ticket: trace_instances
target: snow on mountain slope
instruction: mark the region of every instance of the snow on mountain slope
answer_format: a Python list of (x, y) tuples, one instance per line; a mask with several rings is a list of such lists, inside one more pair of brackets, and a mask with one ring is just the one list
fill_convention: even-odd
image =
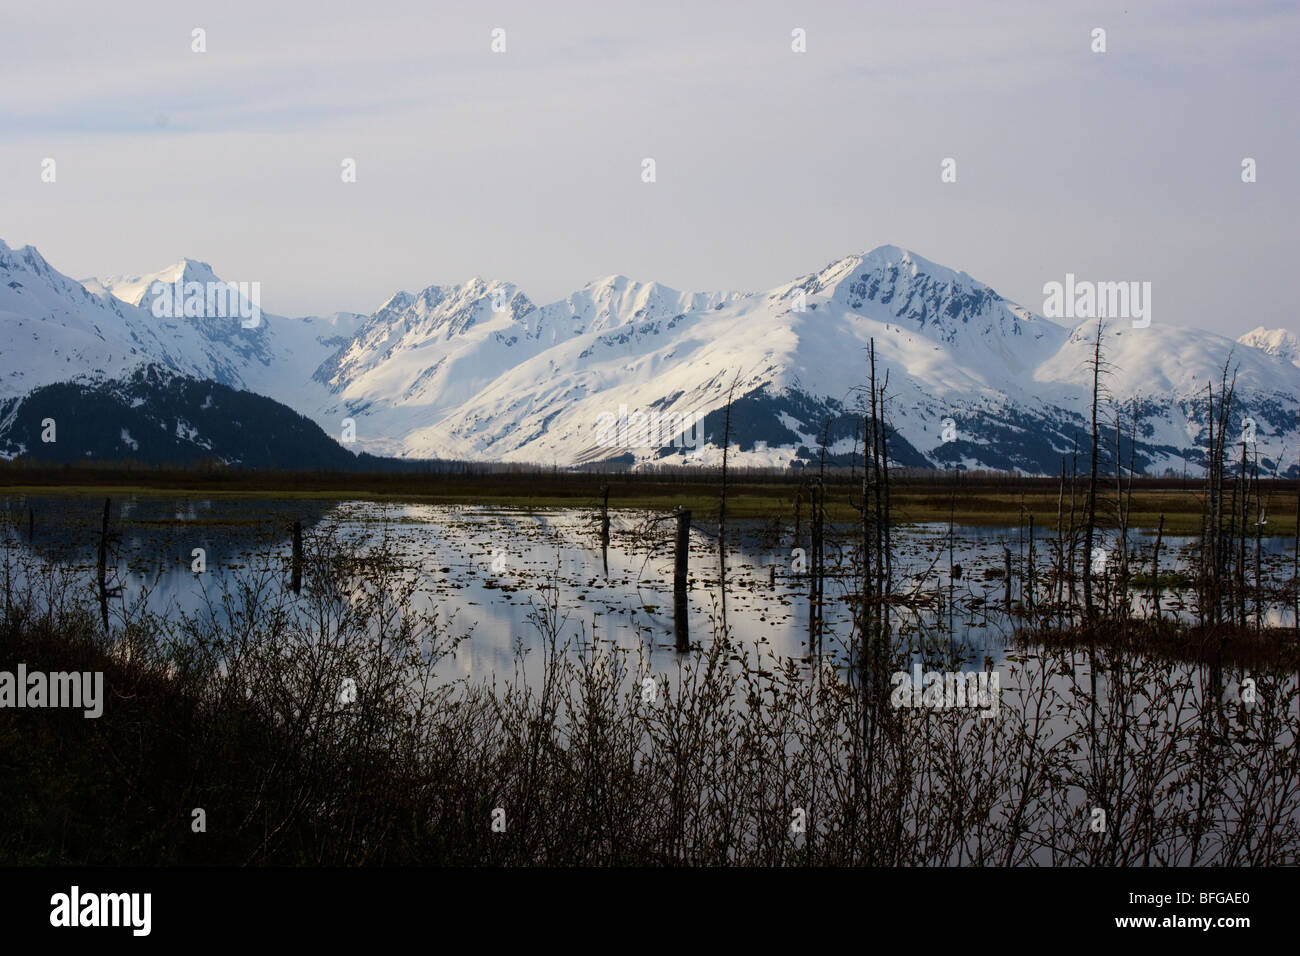
[(206, 264), (187, 259), (151, 275), (79, 283), (53, 269), (33, 247), (13, 249), (0, 240), (0, 398), (20, 396), (42, 386), (69, 381), (106, 381), (126, 378), (143, 366), (156, 363), (176, 373), (265, 395), (315, 418), (328, 433), (338, 436), (338, 419), (319, 413), (330, 397), (327, 388), (311, 379), (311, 371), (350, 340), (364, 317), (349, 313), (293, 319), (262, 312), (257, 327), (247, 329), (237, 315), (155, 316), (151, 310), (153, 282), (223, 283)]
[[(206, 291), (211, 285), (231, 293), (219, 311), (205, 300), (202, 313), (185, 319), (186, 327), (201, 336), (200, 348), (210, 356), (210, 365), (218, 370), (215, 381), (266, 395), (310, 415), (331, 434), (338, 434), (338, 416), (321, 410), (330, 403), (327, 390), (311, 377), (311, 371), (351, 340), (367, 316), (343, 312), (321, 317), (288, 318), (261, 310), (260, 283), (232, 283), (221, 279), (207, 263), (186, 258), (162, 270), (149, 274), (82, 280), (87, 289), (105, 291), (128, 305), (136, 306), (147, 317), (144, 321), (160, 322), (152, 313), (156, 298), (173, 290), (184, 291), (194, 282)], [(180, 298), (172, 292), (174, 308)], [(156, 282), (172, 289), (158, 289)]]
[[(1233, 429), (1242, 428), (1246, 417), (1254, 419), (1260, 456), (1287, 466), (1296, 451), (1297, 417), (1300, 413), (1300, 369), (1282, 363), (1256, 349), (1242, 347), (1227, 337), (1200, 330), (1152, 323), (1148, 328), (1134, 329), (1129, 322), (1117, 321), (1103, 325), (1102, 344), (1105, 371), (1101, 380), (1103, 394), (1118, 403), (1134, 403), (1143, 410), (1144, 439), (1151, 447), (1165, 449), (1163, 467), (1178, 467), (1185, 453), (1208, 440), (1208, 389), (1212, 383), (1217, 403), (1226, 368), (1229, 385), (1235, 380)], [(1037, 369), (1035, 377), (1055, 403), (1085, 415), (1089, 401), (1097, 321), (1088, 319), (1073, 330), (1064, 348)]]
[[(153, 291), (155, 282), (173, 286), (190, 283), (211, 284), (232, 289), (237, 302), (244, 302), (241, 283), (228, 282), (217, 275), (209, 264), (194, 259), (184, 258), (170, 266), (150, 274), (86, 279), (79, 283), (92, 293), (107, 293), (128, 304), (137, 306), (151, 312), (152, 303), (157, 296)], [(311, 336), (337, 340), (328, 345), (337, 348), (345, 337), (350, 339), (368, 316), (349, 312), (338, 312), (323, 316), (311, 316), (293, 319), (270, 315), (270, 319), (279, 319), (278, 325), (309, 329)], [(205, 311), (199, 324), (211, 327), (210, 319), (223, 318), (214, 314), (209, 316)], [(286, 338), (292, 338), (293, 333), (285, 331)], [(261, 317), (266, 318), (268, 314), (263, 312)]]
[[(448, 447), (454, 456), (567, 461), (582, 461), (617, 455), (621, 449), (606, 448), (601, 455), (594, 445), (596, 420), (602, 412), (617, 413), (620, 402), (632, 409), (657, 407), (660, 412), (705, 413), (724, 401), (732, 370), (766, 362), (768, 372), (776, 368), (770, 358), (789, 346), (789, 336), (765, 337), (763, 330), (740, 328), (735, 312), (709, 309), (699, 312), (615, 322), (597, 321), (592, 330), (573, 335), (513, 366), (457, 409), (457, 414), (410, 434), (408, 441), (412, 455), (427, 455), (433, 447)], [(739, 387), (753, 387), (762, 380), (752, 372)]]
[[(732, 460), (739, 464), (788, 463), (797, 447), (815, 448), (825, 424), (860, 402), (868, 341), (875, 340), (878, 382), (888, 376), (889, 416), (901, 447), (909, 447), (931, 462), (1051, 472), (1087, 431), (1093, 323), (1068, 330), (1004, 299), (984, 284), (894, 246), (835, 261), (821, 271), (763, 294), (729, 297), (704, 311), (688, 310), (667, 318), (597, 325), (594, 331), (580, 330), (508, 371), (451, 415), (407, 435), (408, 454), (566, 462), (621, 458), (645, 461), (717, 461), (720, 434), (710, 433), (710, 447), (697, 451), (597, 446), (598, 421), (622, 408), (653, 410), (658, 414), (715, 413), (725, 405), (727, 388), (738, 370), (736, 396), (763, 395), (757, 415), (780, 421), (766, 440), (733, 446)], [(1106, 393), (1121, 403), (1137, 400), (1142, 419), (1135, 461), (1151, 469), (1178, 468), (1197, 457), (1204, 422), (1203, 389), (1230, 361), (1237, 370), (1237, 417), (1256, 420), (1265, 467), (1289, 468), (1288, 440), (1294, 446), (1300, 378), (1268, 359), (1209, 332), (1163, 326), (1139, 330), (1123, 323), (1105, 331)], [(789, 395), (828, 401), (800, 419), (778, 408)], [(958, 440), (942, 438), (944, 418), (954, 419)], [(835, 453), (850, 452), (854, 444), (841, 430)]]
[[(659, 414), (706, 414), (725, 406), (727, 391), (737, 371), (736, 397), (763, 388), (774, 394), (795, 391), (850, 403), (867, 376), (867, 344), (874, 338), (881, 381), (888, 369), (898, 429), (913, 442), (939, 439), (939, 425), (951, 401), (1002, 400), (1009, 390), (1023, 401), (1036, 404), (1018, 383), (1067, 338), (1067, 331), (1009, 302), (968, 276), (944, 269), (896, 247), (883, 247), (868, 254), (839, 260), (816, 273), (763, 294), (708, 299), (675, 297), (670, 307), (613, 322), (602, 319), (515, 367), (461, 408), (459, 415), (415, 431), (407, 438), (412, 455), (429, 455), (439, 448), (464, 457), (579, 462), (622, 455), (634, 449), (596, 447), (596, 425), (602, 414), (617, 414), (619, 409), (655, 408)], [(739, 455), (761, 464), (790, 460), (789, 451), (771, 447), (752, 456), (742, 448)], [(711, 461), (716, 455), (707, 449), (694, 460)], [(815, 423), (805, 423), (804, 437), (817, 432)]]
[(116, 378), (150, 360), (161, 362), (171, 369), (199, 377), (219, 380), (229, 372), (224, 360), (203, 347), (202, 336), (184, 320), (158, 319), (105, 293), (95, 294), (53, 269), (31, 246), (14, 250), (0, 240), (0, 351), (6, 359), (0, 372), (0, 396), (20, 395), (40, 386), (77, 377)]
[[(504, 452), (483, 436), (475, 437), (454, 425), (493, 385), (520, 390), (520, 368), (543, 376), (543, 381), (527, 381), (527, 387), (553, 391), (557, 357), (584, 365), (583, 348), (601, 336), (616, 340), (636, 335), (635, 329), (690, 310), (707, 310), (730, 298), (725, 294), (690, 294), (614, 275), (597, 281), (557, 303), (538, 308), (512, 284), (475, 278), (456, 286), (431, 286), (415, 296), (401, 291), (361, 326), (353, 341), (314, 373), (334, 391), (340, 402), (325, 409), (325, 414), (354, 416), (359, 444), (368, 451), (392, 454), (480, 457)], [(432, 429), (442, 443), (435, 453), (429, 440), (412, 437)], [(552, 357), (539, 365), (529, 364), (542, 353)]]
[(1237, 342), (1252, 348), (1256, 348), (1300, 367), (1300, 336), (1281, 328), (1270, 330), (1260, 326), (1238, 338)]
[(689, 312), (703, 312), (740, 297), (734, 293), (683, 293), (658, 283), (637, 281), (621, 275), (612, 275), (595, 280), (561, 301), (542, 307), (530, 322), (530, 334), (545, 341), (550, 332), (550, 344), (556, 344), (560, 335), (598, 334), (631, 323), (658, 320)]
[(348, 344), (315, 371), (315, 379), (328, 386), (348, 409), (360, 413), (372, 406), (419, 408), (426, 414), (448, 409), (469, 398), (514, 362), (525, 332), (518, 319), (533, 310), (533, 304), (512, 285), (475, 278), (457, 287), (430, 286), (414, 297), (404, 291), (395, 295), (377, 312), (362, 323)]
[(130, 337), (120, 333), (126, 318), (115, 300), (92, 294), (56, 273), (32, 246), (15, 249), (0, 241), (0, 354), (6, 358), (0, 373), (0, 398), (22, 394), (60, 375), (70, 377), (90, 368), (113, 374), (133, 365)]
[[(891, 245), (839, 260), (764, 293), (686, 293), (617, 275), (599, 279), (557, 302), (536, 307), (514, 284), (482, 278), (395, 295), (372, 315), (286, 318), (263, 312), (254, 329), (227, 315), (153, 316), (153, 283), (223, 283), (205, 263), (185, 259), (157, 273), (75, 283), (51, 269), (34, 249), (0, 246), (0, 398), (72, 378), (119, 378), (148, 360), (182, 374), (259, 392), (307, 415), (336, 437), (345, 418), (355, 420), (357, 450), (397, 456), (555, 462), (716, 462), (721, 456), (721, 414), (734, 381), (731, 460), (740, 465), (812, 462), (824, 438), (832, 459), (846, 461), (856, 452), (869, 343), (875, 341), (877, 382), (885, 382), (895, 460), (917, 466), (983, 467), (1052, 473), (1086, 433), (1094, 322), (1067, 329), (1007, 300), (972, 277)], [(1258, 328), (1239, 344), (1210, 333), (1166, 325), (1137, 329), (1119, 321), (1105, 330), (1106, 394), (1142, 415), (1134, 461), (1148, 470), (1196, 468), (1203, 436), (1205, 386), (1230, 362), (1237, 371), (1237, 414), (1256, 420), (1264, 468), (1295, 471), (1300, 366), (1285, 362), (1295, 338)], [(669, 432), (650, 440), (600, 432), (599, 423), (621, 413), (666, 417)], [(673, 443), (698, 417), (702, 447)]]
[(147, 307), (154, 297), (152, 291), (154, 284), (159, 282), (165, 285), (189, 282), (221, 282), (208, 263), (184, 258), (176, 263), (156, 272), (144, 275), (119, 276), (104, 278), (93, 278), (82, 280), (82, 284), (92, 291), (106, 292), (131, 305)]
[(318, 420), (338, 422), (350, 417), (355, 423), (357, 444), (371, 453), (398, 456), (407, 453), (406, 435), (431, 420), (448, 414), (524, 357), (542, 346), (529, 338), (521, 318), (535, 310), (533, 304), (511, 284), (474, 278), (458, 286), (430, 286), (416, 295), (398, 292), (377, 313), (363, 319), (354, 335), (311, 373), (312, 380), (327, 389), (328, 397), (319, 405)]
[[(1211, 332), (1155, 323), (1144, 329), (1133, 329), (1130, 323), (1117, 320), (1103, 325), (1103, 360), (1111, 369), (1102, 379), (1112, 396), (1123, 401), (1139, 395), (1148, 396), (1194, 394), (1205, 390), (1207, 382), (1213, 381), (1217, 389), (1228, 359), (1237, 370), (1241, 387), (1293, 391), (1300, 382), (1300, 375), (1291, 373), (1257, 350), (1237, 347), (1233, 340)], [(1060, 351), (1038, 367), (1034, 378), (1040, 382), (1090, 387), (1097, 320), (1091, 319), (1077, 325)]]
[(910, 251), (894, 246), (882, 246), (867, 254), (839, 260), (801, 284), (811, 292), (829, 292), (830, 300), (850, 310), (883, 321), (892, 321), (935, 342), (963, 349), (978, 348), (979, 358), (962, 364), (983, 366), (985, 358), (993, 361), (992, 374), (1022, 374), (1054, 352), (1065, 341), (1067, 330), (1001, 297), (994, 290), (969, 276), (938, 265)]
[[(261, 310), (261, 282), (226, 282), (206, 262), (185, 258), (166, 268), (150, 274), (82, 280), (89, 291), (103, 290), (153, 316), (155, 300), (166, 294), (172, 294), (172, 308), (180, 312), (179, 295), (193, 284), (205, 290), (205, 301), (199, 315), (189, 316), (189, 325), (198, 330), (212, 347), (223, 352), (230, 363), (232, 378), (248, 387), (283, 385), (282, 367), (287, 361), (298, 366), (317, 364), (354, 335), (364, 317), (353, 313), (337, 313), (324, 317), (287, 318)], [(228, 298), (219, 297), (213, 302), (206, 301), (206, 291), (211, 287), (230, 292)], [(273, 375), (261, 374), (264, 369), (273, 369)]]

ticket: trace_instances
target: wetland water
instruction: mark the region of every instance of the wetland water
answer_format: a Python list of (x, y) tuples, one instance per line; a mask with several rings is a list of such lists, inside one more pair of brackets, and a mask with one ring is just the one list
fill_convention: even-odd
[[(1300, 788), (1294, 759), (1300, 697), (1295, 669), (1227, 667), (1158, 659), (1144, 650), (1046, 649), (1016, 645), (1021, 557), (1029, 548), (1020, 528), (916, 525), (893, 530), (895, 668), (924, 658), (926, 673), (998, 678), (997, 700), (991, 708), (929, 700), (917, 689), (908, 705), (878, 716), (882, 790), (900, 814), (891, 831), (925, 850), (897, 858), (952, 866), (970, 859), (1048, 863), (1293, 863), (1300, 843)], [(627, 651), (623, 690), (639, 697), (635, 680), (653, 674), (677, 700), (693, 685), (696, 703), (709, 697), (687, 678), (712, 648), (727, 650), (730, 672), (798, 685), (808, 696), (751, 695), (754, 684), (733, 685), (736, 723), (713, 743), (733, 749), (747, 733), (774, 732), (767, 755), (780, 768), (799, 758), (798, 784), (821, 793), (854, 793), (847, 761), (868, 698), (843, 681), (853, 613), (852, 527), (828, 541), (821, 665), (809, 653), (809, 580), (795, 569), (793, 527), (778, 522), (736, 521), (728, 527), (726, 618), (734, 642), (720, 648), (714, 634), (721, 603), (716, 527), (705, 520), (692, 527), (689, 590), (691, 651), (679, 652), (673, 639), (673, 522), (642, 511), (611, 511), (611, 544), (603, 555), (595, 509), (534, 510), (343, 500), (121, 495), (112, 498), (110, 572), (126, 605), (144, 598), (150, 611), (171, 620), (204, 613), (226, 585), (259, 575), (282, 594), (290, 575), (292, 522), (301, 520), (309, 558), (317, 541), (388, 554), (422, 610), (436, 610), (450, 637), (465, 636), (421, 683), (538, 687), (548, 646), (533, 617), (553, 592), (569, 655), (591, 654), (592, 640)], [(58, 495), (0, 497), (3, 571), (19, 594), (26, 581), (62, 581), (93, 594), (104, 498)], [(1262, 540), (1261, 568), (1273, 583), (1290, 578), (1293, 540), (1277, 536)], [(651, 706), (624, 718), (646, 761), (654, 754), (648, 736), (664, 715)], [(1161, 572), (1189, 567), (1191, 539), (1164, 536)], [(1191, 596), (1168, 589), (1162, 597), (1162, 614), (1191, 617)], [(1132, 530), (1128, 541), (1140, 568), (1149, 567), (1152, 537)], [(1104, 842), (1088, 826), (1098, 809), (1122, 822)], [(1052, 535), (1039, 528), (1034, 561), (1040, 575), (1048, 569)], [(287, 597), (291, 612), (311, 624), (307, 591)], [(1012, 609), (1006, 610), (1005, 547), (1013, 554)], [(1274, 608), (1266, 623), (1290, 627), (1291, 613)], [(1258, 684), (1258, 703), (1242, 701), (1247, 679)], [(204, 549), (206, 571), (192, 571), (194, 549)], [(969, 800), (988, 806), (987, 817), (970, 817)], [(1114, 553), (1114, 535), (1104, 532), (1097, 545)], [(825, 838), (856, 816), (823, 825)], [(960, 580), (950, 581), (950, 564), (961, 567)]]
[[(117, 576), (128, 604), (147, 588), (149, 609), (165, 616), (198, 610), (224, 579), (262, 567), (282, 568), (288, 577), (292, 523), (301, 519), (306, 537), (333, 531), (365, 548), (385, 541), (418, 584), (417, 601), (437, 611), (452, 633), (467, 637), (440, 667), (442, 674), (485, 678), (512, 672), (517, 647), (527, 648), (536, 635), (530, 617), (547, 582), (555, 581), (560, 609), (576, 650), (593, 638), (638, 652), (652, 671), (669, 670), (680, 656), (674, 648), (671, 521), (646, 526), (646, 512), (611, 510), (611, 545), (603, 554), (594, 510), (538, 510), (337, 500), (130, 495), (114, 497), (112, 510)], [(960, 568), (958, 581), (949, 582), (949, 530), (946, 525), (925, 524), (895, 529), (892, 550), (895, 591), (928, 602), (950, 597), (941, 632), (975, 669), (1006, 660), (1014, 622), (1005, 611), (1004, 546), (1011, 550), (1015, 569), (1028, 549), (1025, 533), (1016, 527), (961, 527), (953, 529), (951, 561)], [(753, 520), (728, 523), (726, 615), (735, 639), (808, 666), (809, 601), (807, 579), (797, 571), (793, 526)], [(0, 497), (0, 510), (11, 517), (8, 541), (37, 560), (83, 571), (87, 589), (93, 587), (104, 498), (63, 495)], [(697, 521), (691, 534), (690, 637), (696, 643), (709, 640), (720, 614), (716, 525)], [(843, 658), (853, 611), (847, 546), (828, 543), (822, 652)], [(1264, 572), (1289, 573), (1292, 538), (1264, 538)], [(1161, 569), (1185, 567), (1190, 539), (1165, 535)], [(1035, 565), (1044, 573), (1054, 532), (1038, 528)], [(1141, 531), (1130, 531), (1130, 547), (1147, 563), (1152, 540)], [(1165, 613), (1187, 612), (1187, 597), (1167, 592), (1162, 603)], [(1294, 616), (1274, 609), (1265, 623), (1290, 626)], [(195, 548), (204, 550), (206, 572), (191, 570)], [(900, 607), (895, 620), (906, 631), (910, 614)], [(28, 507), (35, 515), (30, 544), (27, 539)], [(1013, 602), (1020, 600), (1019, 579), (1013, 585)], [(1098, 543), (1114, 548), (1112, 534)]]

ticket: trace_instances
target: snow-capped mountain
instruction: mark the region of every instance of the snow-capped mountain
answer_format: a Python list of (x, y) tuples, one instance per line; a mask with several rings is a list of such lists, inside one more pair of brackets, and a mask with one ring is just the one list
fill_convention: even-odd
[(156, 295), (152, 292), (157, 282), (166, 285), (189, 282), (222, 282), (207, 263), (185, 258), (158, 272), (142, 275), (118, 276), (100, 279), (94, 277), (81, 281), (91, 292), (106, 292), (127, 303), (138, 306), (148, 305)]
[(1238, 342), (1249, 347), (1256, 348), (1300, 367), (1300, 336), (1281, 328), (1271, 330), (1261, 326), (1237, 338)]
[(157, 281), (176, 289), (175, 282), (228, 287), (206, 264), (186, 259), (156, 274), (78, 283), (55, 271), (32, 246), (14, 250), (0, 240), (0, 398), (24, 394), (39, 386), (79, 378), (102, 380), (119, 378), (146, 364), (157, 364), (178, 374), (257, 392), (301, 410), (323, 403), (327, 390), (311, 381), (310, 371), (351, 338), (363, 317), (345, 312), (326, 317), (286, 318), (261, 311), (255, 327), (245, 327), (236, 303), (231, 315), (202, 314), (185, 316), (180, 308), (153, 311), (153, 284)]
[[(1055, 474), (1062, 456), (1086, 448), (1095, 319), (1066, 328), (1006, 299), (972, 277), (891, 245), (840, 260), (764, 293), (687, 293), (621, 276), (601, 278), (559, 301), (539, 306), (509, 282), (479, 278), (394, 295), (372, 314), (291, 319), (264, 313), (257, 327), (205, 312), (184, 318), (155, 318), (153, 285), (224, 284), (207, 264), (186, 259), (158, 273), (76, 283), (57, 273), (30, 247), (15, 251), (0, 245), (0, 399), (59, 381), (119, 379), (145, 363), (271, 397), (310, 417), (332, 436), (355, 429), (356, 449), (384, 455), (573, 464), (596, 462), (714, 463), (721, 458), (722, 411), (732, 395), (731, 461), (740, 465), (812, 462), (825, 444), (830, 460), (848, 462), (858, 447), (868, 342), (875, 343), (877, 382), (886, 383), (891, 453), (904, 466), (1001, 468)], [(1111, 320), (1102, 327), (1108, 449), (1114, 449), (1114, 409), (1121, 406), (1125, 462), (1132, 412), (1140, 414), (1133, 460), (1148, 471), (1197, 471), (1204, 441), (1207, 384), (1235, 368), (1237, 417), (1253, 419), (1263, 471), (1295, 474), (1300, 387), (1294, 336), (1257, 330), (1236, 343), (1220, 335), (1173, 326)], [(634, 428), (609, 428), (610, 419), (630, 420)]]

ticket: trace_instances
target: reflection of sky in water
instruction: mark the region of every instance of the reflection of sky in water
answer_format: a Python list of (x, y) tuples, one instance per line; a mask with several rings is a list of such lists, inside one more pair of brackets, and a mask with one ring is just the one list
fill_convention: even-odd
[[(196, 610), (221, 579), (248, 568), (271, 567), (286, 580), (292, 522), (301, 519), (307, 537), (328, 527), (373, 543), (384, 535), (418, 582), (417, 603), (451, 620), (451, 632), (470, 635), (440, 666), (437, 675), (512, 684), (517, 676), (535, 689), (539, 686), (544, 647), (529, 615), (546, 579), (556, 576), (566, 636), (581, 653), (590, 653), (590, 635), (630, 651), (622, 686), (631, 691), (647, 672), (663, 678), (673, 694), (681, 685), (672, 629), (672, 520), (657, 525), (662, 538), (652, 546), (635, 533), (648, 517), (642, 512), (612, 512), (612, 537), (606, 574), (593, 509), (533, 512), (480, 507), (303, 500), (158, 498), (141, 496), (114, 499), (113, 522), (121, 534), (120, 571), (130, 570), (129, 595), (147, 580), (155, 586), (149, 602), (153, 611)], [(1043, 740), (1060, 740), (1086, 726), (1091, 714), (1084, 703), (1093, 678), (1103, 710), (1111, 694), (1113, 674), (1086, 650), (1063, 651), (1046, 677), (1035, 652), (1009, 648), (1012, 622), (1002, 609), (1004, 546), (1019, 556), (1024, 542), (1016, 528), (963, 527), (955, 530), (952, 561), (962, 566), (951, 630), (931, 628), (926, 670), (981, 669), (990, 657), (1000, 677), (1000, 714), (1037, 714), (1036, 689), (1046, 684), (1067, 706), (1046, 709), (1036, 732)], [(807, 658), (808, 581), (791, 573), (792, 527), (783, 528), (778, 538), (761, 522), (736, 522), (729, 531), (727, 618), (752, 662), (756, 643), (780, 656)], [(32, 500), (37, 517), (33, 548), (38, 558), (77, 567), (88, 589), (93, 578), (103, 499), (50, 496)], [(948, 592), (948, 526), (935, 524), (894, 530), (892, 553), (897, 594)], [(714, 527), (702, 521), (691, 535), (691, 639), (708, 646), (717, 605), (718, 560)], [(1244, 671), (1231, 667), (1222, 671), (1175, 661), (1156, 665), (1179, 686), (1181, 721), (1197, 721), (1205, 703), (1234, 700)], [(827, 580), (824, 649), (833, 652), (849, 635), (851, 577)], [(1279, 581), (1290, 577), (1292, 538), (1264, 539), (1266, 571)], [(1187, 567), (1189, 538), (1164, 538), (1161, 569)], [(0, 512), (12, 506), (25, 545), (26, 501), (0, 498)], [(895, 606), (892, 621), (915, 641), (915, 614)], [(1132, 534), (1142, 571), (1149, 569), (1151, 537)], [(190, 571), (192, 549), (204, 547), (209, 571), (201, 579)], [(1037, 537), (1036, 564), (1047, 569), (1051, 534)], [(1070, 791), (1066, 803), (1082, 814), (1090, 803), (1082, 791)], [(1284, 672), (1277, 691), (1285, 700), (1299, 678)], [(1290, 624), (1293, 615), (1275, 610), (1269, 623)], [(1295, 745), (1289, 730), (1274, 742), (1281, 748)], [(934, 650), (953, 652), (946, 665), (937, 664)], [(826, 562), (834, 573), (839, 548), (831, 547)], [(1137, 713), (1133, 731), (1147, 726), (1149, 715)], [(1228, 805), (1244, 799), (1229, 783)], [(516, 641), (527, 653), (517, 672)], [(811, 668), (803, 668), (805, 679), (825, 679)], [(933, 604), (919, 612), (933, 624)], [(1166, 595), (1163, 607), (1170, 614), (1173, 596)], [(1047, 862), (1046, 851), (1035, 851), (1035, 860)]]
[[(593, 509), (535, 512), (487, 507), (230, 498), (213, 499), (136, 496), (114, 498), (113, 527), (120, 532), (121, 570), (129, 570), (128, 597), (145, 581), (156, 582), (149, 603), (153, 611), (196, 610), (216, 576), (288, 561), (291, 522), (302, 519), (307, 536), (328, 525), (364, 539), (385, 535), (419, 582), (419, 601), (451, 621), (452, 632), (471, 635), (442, 667), (444, 675), (507, 676), (513, 673), (516, 641), (534, 650), (540, 642), (528, 616), (546, 580), (557, 577), (565, 634), (584, 645), (593, 635), (642, 655), (653, 672), (676, 670), (673, 644), (671, 520), (658, 524), (655, 544), (635, 533), (646, 513), (611, 511), (612, 539), (605, 571)], [(791, 572), (792, 527), (782, 529), (779, 540), (760, 522), (735, 522), (729, 530), (727, 620), (736, 638), (751, 648), (756, 642), (782, 656), (807, 657), (809, 611), (806, 580)], [(1002, 610), (1004, 582), (989, 572), (1002, 570), (1004, 545), (1017, 561), (1025, 542), (1020, 528), (962, 527), (955, 531), (953, 561), (963, 567), (950, 634), (941, 634), (980, 668), (984, 657), (1003, 662), (1012, 625)], [(50, 496), (30, 499), (37, 516), (33, 548), (39, 557), (85, 569), (88, 583), (93, 575), (103, 498)], [(892, 556), (897, 592), (931, 596), (948, 589), (948, 526), (933, 524), (895, 530)], [(714, 526), (698, 521), (691, 540), (691, 640), (708, 641), (718, 612), (718, 559)], [(850, 634), (852, 580), (846, 573), (825, 582), (825, 651), (840, 651)], [(1292, 538), (1265, 538), (1265, 566), (1289, 572)], [(1165, 536), (1161, 569), (1186, 565), (1188, 539)], [(25, 544), (27, 500), (11, 496), (0, 504), (11, 509)], [(1047, 566), (1053, 534), (1039, 529), (1035, 549), (1039, 574)], [(1138, 568), (1149, 568), (1151, 538), (1131, 532), (1130, 548), (1139, 550)], [(203, 583), (190, 570), (193, 548), (205, 548), (209, 578)], [(904, 629), (917, 618), (899, 606), (891, 613)], [(1269, 623), (1289, 624), (1293, 615), (1279, 610), (1269, 613)], [(833, 573), (841, 557), (830, 547), (826, 564)], [(1099, 545), (1113, 548), (1113, 535), (1106, 535)]]

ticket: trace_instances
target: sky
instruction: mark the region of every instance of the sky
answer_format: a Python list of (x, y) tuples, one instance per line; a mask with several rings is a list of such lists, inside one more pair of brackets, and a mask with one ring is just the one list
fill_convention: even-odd
[[(292, 315), (375, 311), (392, 293), (481, 276), (515, 282), (538, 304), (559, 298), (613, 272), (688, 290), (765, 290), (882, 244), (896, 244), (972, 276), (1037, 312), (1048, 281), (1151, 281), (1153, 320), (1238, 335), (1259, 325), (1300, 330), (1293, 293), (1300, 250), (1297, 176), (1300, 3), (862, 2), (382, 2), (7, 2), (0, 18), (0, 240), (36, 246), (55, 268), (76, 278), (153, 272), (185, 256), (206, 261), (227, 281), (259, 281), (266, 311)], [(1255, 159), (1256, 182), (1242, 183), (1243, 158)], [(955, 159), (956, 182), (941, 182), (943, 160)], [(43, 160), (55, 159), (55, 182), (42, 182)], [(1093, 52), (1095, 28), (1105, 29), (1106, 53)], [(343, 160), (355, 160), (356, 182), (343, 182)], [(493, 30), (504, 30), (505, 52), (492, 52)], [(655, 160), (655, 182), (643, 182), (644, 159)], [(793, 51), (793, 30), (804, 30), (806, 52)], [(194, 52), (194, 29), (204, 30), (206, 52)]]

